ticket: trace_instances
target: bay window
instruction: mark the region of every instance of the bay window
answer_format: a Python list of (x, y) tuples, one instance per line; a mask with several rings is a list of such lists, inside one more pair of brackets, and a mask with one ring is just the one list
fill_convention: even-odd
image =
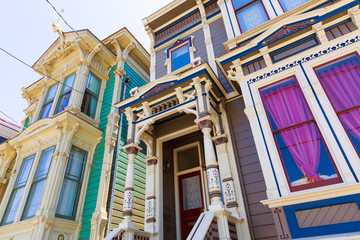
[(81, 109), (82, 112), (86, 114), (92, 118), (95, 118), (96, 109), (101, 85), (101, 80), (91, 72), (90, 72), (88, 76), (88, 79), (86, 87), (82, 104)]
[(252, 29), (262, 24), (269, 20), (269, 18), (266, 12), (262, 2), (261, 0), (232, 0), (233, 4), (241, 32), (243, 33)]
[(45, 98), (43, 105), (40, 111), (39, 118), (37, 119), (40, 119), (48, 117), (50, 115), (50, 111), (52, 107), (53, 103), (58, 87), (58, 83), (56, 83), (52, 85), (48, 88), (48, 91)]
[(10, 197), (1, 222), (1, 225), (5, 225), (13, 223), (15, 219), (15, 217), (19, 208), (20, 202), (23, 196), (24, 190), (35, 158), (35, 154), (24, 159), (23, 161), (20, 169), (14, 186)]
[(342, 124), (359, 156), (360, 156), (360, 61), (357, 54), (352, 54), (342, 58), (315, 68), (315, 71), (322, 86)]
[(56, 216), (65, 218), (74, 219), (75, 217), (78, 202), (79, 198), (79, 195), (81, 188), (82, 179), (87, 156), (87, 152), (77, 147), (72, 146), (64, 178), (56, 211)]
[(286, 12), (303, 4), (309, 1), (310, 0), (279, 0), (280, 3), (284, 11), (285, 12)]
[(327, 148), (322, 136), (307, 104), (295, 77), (288, 78), (260, 89), (260, 93), (273, 135), (275, 141), (278, 149), (291, 191), (296, 191), (304, 189), (337, 183), (342, 181)]
[(59, 98), (58, 99), (57, 105), (55, 110), (54, 115), (59, 113), (65, 110), (65, 109), (68, 105), (70, 99), (72, 87), (76, 76), (76, 74), (74, 73), (65, 78), (64, 82), (63, 82)]
[(53, 155), (55, 148), (56, 147), (52, 147), (43, 151), (34, 177), (25, 207), (23, 214), (22, 219), (27, 219), (32, 217), (35, 216), (37, 210), (38, 210), (41, 201), (45, 186)]

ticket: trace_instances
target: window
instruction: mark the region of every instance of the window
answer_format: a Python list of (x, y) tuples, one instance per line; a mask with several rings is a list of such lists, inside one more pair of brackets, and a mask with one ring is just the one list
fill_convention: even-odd
[(101, 80), (96, 76), (92, 73), (90, 72), (89, 74), (85, 92), (84, 97), (81, 108), (81, 111), (86, 114), (92, 118), (96, 117), (95, 116), (98, 99), (100, 89), (101, 85)]
[(286, 12), (303, 4), (309, 1), (310, 0), (279, 0), (280, 3), (284, 11), (285, 12)]
[(60, 195), (56, 211), (56, 216), (61, 217), (72, 219), (75, 219), (76, 210), (80, 192), (84, 168), (86, 161), (87, 152), (77, 147), (73, 146), (70, 155)]
[(317, 75), (332, 105), (348, 135), (359, 155), (360, 155), (360, 60), (356, 54), (351, 54), (334, 62), (328, 63), (315, 69)]
[(74, 73), (65, 78), (63, 85), (62, 83), (62, 88), (57, 104), (54, 114), (60, 113), (61, 112), (65, 110), (65, 109), (68, 105), (70, 99), (72, 87), (76, 76), (76, 74)]
[(233, 4), (240, 28), (242, 33), (243, 33), (252, 29), (256, 27), (269, 20), (268, 16), (264, 8), (263, 4), (261, 0), (232, 0)]
[(340, 177), (316, 124), (295, 77), (292, 77), (260, 89), (260, 92), (273, 134), (291, 190), (294, 191), (341, 182)]
[(25, 209), (23, 213), (22, 219), (27, 219), (32, 217), (35, 216), (36, 212), (39, 208), (46, 182), (47, 177), (51, 163), (55, 147), (50, 148), (43, 151), (34, 177), (25, 207)]
[(50, 111), (52, 107), (55, 95), (58, 87), (58, 83), (56, 83), (49, 87), (47, 94), (40, 112), (38, 120), (39, 119), (40, 119), (48, 117), (50, 113)]
[(5, 225), (10, 224), (14, 222), (17, 211), (19, 207), (20, 202), (22, 198), (25, 187), (35, 156), (35, 154), (24, 159), (16, 180), (13, 190), (10, 197), (1, 222), (1, 225)]
[(190, 42), (186, 40), (185, 44), (177, 45), (175, 45), (173, 49), (170, 50), (171, 57), (171, 61), (172, 71), (174, 71), (190, 63), (190, 51), (189, 46), (190, 48)]

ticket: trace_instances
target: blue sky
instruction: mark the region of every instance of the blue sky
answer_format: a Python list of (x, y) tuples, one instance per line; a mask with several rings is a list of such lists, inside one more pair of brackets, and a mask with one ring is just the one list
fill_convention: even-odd
[[(58, 11), (65, 10), (63, 17), (75, 30), (88, 29), (94, 33), (99, 39), (103, 39), (115, 32), (123, 27), (127, 27), (146, 49), (149, 50), (149, 40), (142, 23), (142, 19), (150, 15), (164, 6), (171, 2), (171, 0), (150, 0), (152, 1), (140, 0), (127, 1), (121, 0), (103, 0), (99, 1), (91, 0), (49, 0), (56, 7)], [(53, 32), (51, 24), (57, 21), (58, 16), (49, 4), (44, 0), (28, 1), (30, 0), (20, 0), (16, 1), (4, 1), (0, 9), (0, 47), (13, 54), (30, 65), (33, 65), (36, 61), (58, 37), (58, 34)], [(13, 118), (19, 125), (25, 117), (23, 110), (27, 108), (26, 100), (21, 97), (21, 88), (29, 85), (41, 78), (39, 74), (0, 51), (0, 69), (1, 75), (0, 79), (1, 83), (0, 92), (0, 118), (12, 121), (1, 113), (2, 112)], [(64, 31), (72, 31), (64, 22), (60, 22)]]

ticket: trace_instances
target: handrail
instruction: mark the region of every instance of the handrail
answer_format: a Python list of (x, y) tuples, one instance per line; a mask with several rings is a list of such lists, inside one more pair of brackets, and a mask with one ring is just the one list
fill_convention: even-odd
[(211, 224), (215, 215), (215, 212), (212, 211), (202, 212), (191, 231), (186, 240), (195, 240), (204, 239), (205, 235), (206, 235)]

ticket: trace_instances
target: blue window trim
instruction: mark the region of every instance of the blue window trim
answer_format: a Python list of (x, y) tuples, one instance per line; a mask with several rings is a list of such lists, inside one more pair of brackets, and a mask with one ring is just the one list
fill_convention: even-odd
[(360, 194), (355, 194), (357, 195), (352, 195), (322, 200), (292, 205), (288, 206), (284, 206), (284, 211), (289, 227), (292, 237), (295, 238), (308, 237), (325, 235), (336, 234), (351, 232), (355, 232), (359, 231), (360, 227), (360, 221), (354, 222), (336, 224), (314, 227), (303, 228), (299, 228), (295, 213), (297, 211), (336, 205), (356, 202), (359, 208), (360, 204)]

